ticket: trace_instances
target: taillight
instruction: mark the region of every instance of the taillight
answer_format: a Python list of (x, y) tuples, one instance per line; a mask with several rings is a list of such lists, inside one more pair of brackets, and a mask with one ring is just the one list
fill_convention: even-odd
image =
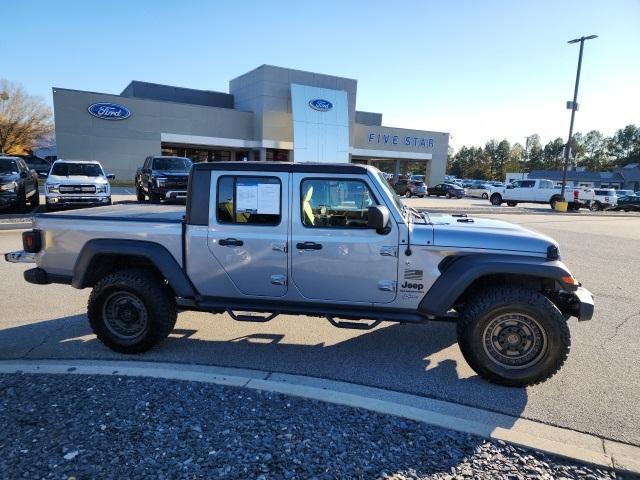
[(40, 230), (31, 230), (29, 231), (23, 232), (22, 236), (23, 244), (23, 248), (25, 252), (36, 253), (40, 251), (42, 247), (41, 232)]

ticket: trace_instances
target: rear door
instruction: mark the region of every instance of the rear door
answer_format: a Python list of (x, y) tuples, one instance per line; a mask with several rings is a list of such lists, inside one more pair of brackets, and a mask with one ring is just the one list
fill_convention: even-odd
[(208, 248), (217, 263), (227, 274), (241, 295), (269, 297), (280, 297), (286, 293), (288, 286), (287, 269), (288, 235), (289, 213), (286, 207), (289, 189), (289, 172), (279, 172), (249, 173), (238, 171), (212, 171), (211, 185), (210, 216), (207, 238)]
[(398, 261), (397, 257), (399, 232), (397, 224), (390, 220), (389, 231), (381, 233), (367, 227), (369, 206), (384, 205), (372, 185), (365, 178), (326, 174), (318, 175), (294, 173), (292, 185), (291, 259), (292, 283), (305, 298), (322, 301), (335, 301), (353, 303), (387, 303), (393, 301), (396, 296)]

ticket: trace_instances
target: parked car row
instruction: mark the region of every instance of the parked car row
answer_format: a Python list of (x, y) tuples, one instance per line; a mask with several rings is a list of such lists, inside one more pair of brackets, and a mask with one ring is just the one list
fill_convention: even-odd
[(100, 163), (95, 161), (57, 160), (50, 165), (48, 170), (39, 173), (34, 169), (30, 168), (23, 158), (11, 156), (1, 156), (0, 161), (0, 207), (9, 207), (18, 212), (25, 212), (28, 206), (35, 208), (40, 204), (40, 193), (38, 183), (38, 176), (46, 178), (44, 185), (44, 192), (47, 210), (51, 211), (70, 207), (83, 206), (95, 206), (111, 204), (111, 196), (109, 180), (116, 177), (105, 174)]

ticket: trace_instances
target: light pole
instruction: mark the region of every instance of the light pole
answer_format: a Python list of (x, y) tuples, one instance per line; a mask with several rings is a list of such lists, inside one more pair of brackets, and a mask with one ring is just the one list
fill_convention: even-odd
[[(7, 92), (1, 90), (0, 95), (1, 105), (2, 107), (0, 111), (3, 115), (4, 117), (4, 113), (5, 101), (9, 99), (9, 96)], [(0, 145), (0, 154), (4, 155), (4, 147)]]
[(589, 35), (568, 41), (569, 44), (580, 43), (579, 57), (576, 76), (573, 100), (572, 102), (567, 102), (567, 107), (572, 109), (568, 141), (565, 147), (565, 155), (562, 180), (561, 197), (562, 201), (564, 201), (565, 188), (566, 184), (566, 178), (569, 160), (575, 113), (578, 108), (577, 99), (581, 68), (584, 44), (585, 40), (595, 39), (598, 35)]

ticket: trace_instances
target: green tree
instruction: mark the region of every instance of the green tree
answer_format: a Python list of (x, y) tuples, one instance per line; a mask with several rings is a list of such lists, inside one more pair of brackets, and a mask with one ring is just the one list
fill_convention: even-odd
[(615, 166), (623, 166), (629, 163), (640, 162), (640, 129), (634, 125), (628, 125), (622, 129), (619, 129), (611, 138), (607, 139), (607, 152), (614, 160)]
[(591, 171), (599, 171), (608, 168), (607, 162), (608, 162), (605, 139), (601, 132), (593, 130), (587, 133), (584, 137), (583, 143), (584, 153), (584, 157), (580, 160), (579, 165), (584, 167)]
[(494, 178), (500, 181), (505, 180), (506, 174), (506, 167), (509, 161), (511, 152), (511, 147), (509, 142), (505, 139), (500, 142), (496, 148), (495, 155), (495, 161)]
[(562, 167), (563, 161), (564, 141), (559, 137), (554, 140), (549, 142), (545, 146), (543, 150), (543, 162), (545, 170), (558, 170)]

